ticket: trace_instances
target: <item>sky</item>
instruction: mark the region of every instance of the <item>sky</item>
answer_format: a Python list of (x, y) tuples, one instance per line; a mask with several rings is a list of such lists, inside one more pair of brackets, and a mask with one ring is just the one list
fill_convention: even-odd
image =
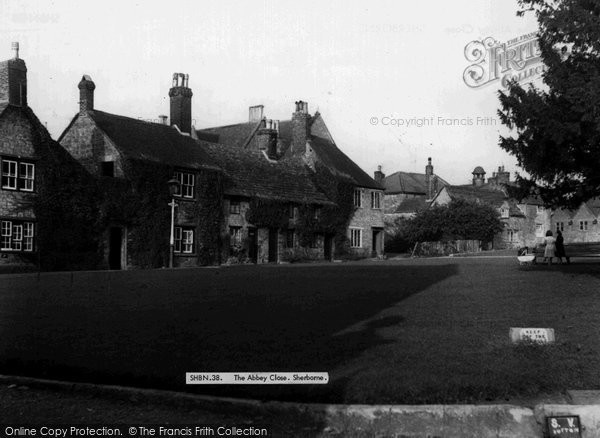
[(34, 1), (0, 0), (0, 59), (12, 58), (11, 41), (20, 42), (20, 56), (28, 66), (28, 104), (57, 139), (78, 110), (78, 83), (84, 73), (90, 75), (96, 84), (95, 108), (129, 117), (157, 120), (159, 114), (169, 114), (168, 94), (173, 72), (187, 73), (193, 93), (192, 112), (196, 129), (248, 121), (248, 106), (263, 104), (267, 118), (289, 120), (296, 100), (308, 101), (310, 113), (320, 111), (337, 145), (371, 176), (379, 164), (386, 175), (398, 171), (423, 172), (428, 157), (432, 157), (435, 173), (454, 185), (468, 183), (475, 166), (482, 166), (489, 177), (502, 164), (509, 172), (519, 171), (515, 159), (498, 147), (499, 134), (507, 132), (497, 117), (499, 80), (478, 88), (467, 87), (462, 74), (471, 63), (464, 57), (466, 44), (491, 37), (502, 43), (537, 30), (535, 16), (516, 17), (517, 0), (391, 1), (383, 0), (281, 1), (143, 1)]

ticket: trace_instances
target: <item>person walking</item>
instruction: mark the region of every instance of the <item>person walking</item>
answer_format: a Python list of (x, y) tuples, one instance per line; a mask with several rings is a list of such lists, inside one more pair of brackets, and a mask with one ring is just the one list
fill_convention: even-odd
[(566, 260), (567, 264), (570, 264), (570, 259), (566, 254), (564, 246), (564, 239), (561, 231), (557, 231), (557, 233), (555, 245), (555, 254), (558, 259), (560, 265), (562, 263), (563, 256)]
[(552, 260), (555, 255), (556, 247), (556, 240), (553, 236), (551, 229), (546, 232), (546, 236), (544, 240), (545, 244), (544, 258), (544, 262), (547, 262), (549, 266), (552, 264)]

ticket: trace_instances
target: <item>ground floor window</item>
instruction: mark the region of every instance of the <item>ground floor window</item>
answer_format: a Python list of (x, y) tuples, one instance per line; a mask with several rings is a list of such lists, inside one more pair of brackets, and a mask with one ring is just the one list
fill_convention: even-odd
[(194, 229), (191, 227), (175, 227), (175, 231), (174, 252), (182, 254), (190, 254), (194, 253)]
[(519, 231), (510, 229), (508, 230), (507, 231), (507, 238), (508, 242), (514, 242), (518, 241), (518, 232)]
[(536, 224), (536, 237), (544, 237), (544, 229), (542, 224)]
[(231, 240), (231, 245), (240, 245), (242, 242), (242, 227), (238, 226), (230, 226), (229, 228), (229, 232)]
[(358, 248), (362, 247), (362, 229), (352, 228), (350, 230), (350, 244), (352, 248)]
[(557, 222), (556, 225), (556, 229), (557, 233), (558, 231), (563, 232), (564, 230), (564, 222)]
[(294, 248), (295, 238), (295, 231), (292, 229), (288, 229), (286, 235), (286, 248)]
[(0, 226), (0, 234), (1, 238), (0, 243), (0, 250), (5, 251), (34, 252), (34, 223), (32, 222), (9, 220), (2, 220)]

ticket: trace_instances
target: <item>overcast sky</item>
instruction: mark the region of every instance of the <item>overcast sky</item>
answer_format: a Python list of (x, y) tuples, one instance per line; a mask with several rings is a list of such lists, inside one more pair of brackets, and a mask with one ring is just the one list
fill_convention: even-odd
[[(311, 114), (319, 109), (339, 147), (371, 175), (379, 164), (387, 175), (399, 170), (423, 172), (427, 157), (432, 156), (436, 173), (451, 183), (468, 183), (474, 166), (482, 165), (489, 175), (501, 165), (512, 172), (518, 170), (515, 160), (498, 147), (498, 134), (504, 131), (496, 116), (498, 82), (478, 89), (469, 88), (463, 81), (463, 72), (470, 64), (464, 56), (467, 43), (491, 36), (503, 42), (537, 30), (534, 16), (516, 17), (517, 0), (391, 1), (203, 1), (113, 1), (89, 2), (0, 0), (0, 58), (11, 58), (11, 41), (20, 41), (20, 56), (28, 65), (28, 102), (56, 139), (78, 110), (78, 83), (83, 74), (89, 74), (96, 84), (95, 108), (135, 118), (154, 119), (169, 112), (168, 93), (173, 72), (189, 73), (189, 83), (194, 93), (192, 108), (196, 128), (230, 124), (248, 120), (248, 106), (264, 103), (267, 118), (290, 119), (296, 99), (308, 101)], [(425, 126), (394, 126), (392, 120), (429, 119)], [(473, 125), (461, 125), (444, 119), (472, 120)]]

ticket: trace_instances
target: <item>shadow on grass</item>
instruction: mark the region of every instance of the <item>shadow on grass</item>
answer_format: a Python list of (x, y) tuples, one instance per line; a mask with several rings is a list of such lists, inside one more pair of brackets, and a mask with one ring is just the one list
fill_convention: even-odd
[(111, 277), (89, 274), (72, 276), (70, 282), (60, 276), (42, 276), (37, 288), (29, 286), (10, 294), (1, 293), (0, 372), (69, 380), (163, 388), (241, 397), (322, 402), (343, 402), (347, 381), (341, 378), (326, 385), (185, 385), (185, 372), (201, 372), (332, 371), (357, 358), (366, 350), (386, 342), (376, 331), (403, 321), (399, 316), (385, 316), (381, 313), (407, 298), (457, 273), (458, 267), (453, 264), (433, 266), (330, 266), (265, 269), (250, 267), (235, 269), (163, 271), (120, 273)]

